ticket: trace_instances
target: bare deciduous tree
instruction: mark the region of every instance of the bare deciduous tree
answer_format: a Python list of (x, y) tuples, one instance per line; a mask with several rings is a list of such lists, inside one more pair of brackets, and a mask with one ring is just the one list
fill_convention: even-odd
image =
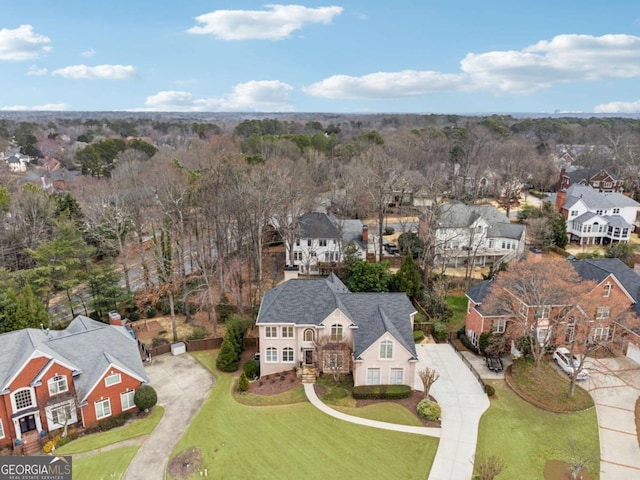
[(473, 462), (473, 469), (479, 480), (493, 480), (505, 470), (506, 465), (504, 460), (496, 456), (490, 456), (486, 457), (476, 457)]
[(424, 397), (428, 399), (430, 390), (434, 383), (438, 380), (440, 376), (435, 369), (429, 367), (425, 367), (425, 368), (419, 371), (418, 374), (423, 384), (424, 388)]

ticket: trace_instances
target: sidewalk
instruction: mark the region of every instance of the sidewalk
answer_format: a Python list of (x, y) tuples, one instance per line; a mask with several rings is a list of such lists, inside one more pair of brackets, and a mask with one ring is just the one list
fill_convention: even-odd
[[(478, 381), (450, 345), (446, 344), (416, 345), (421, 369), (425, 366), (436, 369), (440, 376), (431, 389), (430, 393), (438, 402), (442, 409), (442, 424), (440, 442), (432, 469), (428, 480), (467, 480), (472, 478), (474, 457), (476, 448), (479, 422), (482, 415), (489, 407), (490, 403)], [(422, 384), (416, 373), (415, 388), (422, 389)]]
[(313, 384), (305, 383), (304, 386), (305, 393), (309, 401), (318, 409), (331, 416), (344, 421), (370, 427), (395, 431), (399, 432), (430, 436), (435, 437), (440, 437), (441, 428), (420, 427), (396, 424), (362, 418), (349, 415), (333, 409), (323, 403), (316, 395)]

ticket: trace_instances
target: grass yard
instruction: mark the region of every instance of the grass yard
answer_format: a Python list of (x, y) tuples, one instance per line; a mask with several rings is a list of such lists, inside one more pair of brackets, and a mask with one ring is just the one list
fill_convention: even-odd
[(459, 295), (448, 295), (445, 299), (447, 304), (453, 312), (453, 316), (447, 326), (447, 332), (456, 332), (465, 325), (465, 319), (467, 307), (467, 297), (463, 294)]
[(133, 421), (127, 425), (104, 432), (89, 435), (76, 439), (61, 447), (56, 449), (55, 453), (61, 455), (70, 455), (90, 451), (125, 440), (145, 435), (151, 433), (164, 414), (164, 408), (160, 406), (156, 406), (150, 414), (145, 418)]
[(235, 392), (233, 394), (235, 400), (243, 405), (254, 406), (265, 406), (286, 405), (296, 403), (305, 402), (307, 401), (303, 386), (297, 387), (279, 394), (273, 395), (258, 395), (248, 392), (241, 393)]
[(486, 457), (494, 455), (504, 460), (508, 468), (496, 479), (522, 480), (541, 479), (546, 461), (553, 459), (563, 459), (563, 451), (570, 437), (585, 445), (587, 451), (594, 453), (597, 460), (589, 471), (595, 478), (599, 478), (599, 441), (597, 420), (595, 408), (577, 413), (557, 414), (546, 412), (535, 407), (520, 398), (502, 381), (489, 382), (496, 388), (496, 395), (491, 401), (490, 408), (485, 412), (480, 421), (476, 456)]
[(533, 376), (534, 364), (533, 360), (521, 359), (513, 364), (510, 371), (506, 372), (512, 386), (525, 398), (535, 405), (553, 412), (569, 412), (580, 411), (594, 406), (592, 396), (577, 384), (572, 398), (567, 397), (570, 382), (566, 375), (559, 373), (552, 365), (544, 359), (541, 362), (538, 376)]
[(358, 417), (385, 422), (405, 425), (422, 427), (423, 425), (419, 419), (415, 415), (402, 405), (390, 402), (384, 402), (356, 408), (355, 407), (333, 406), (334, 409), (344, 413)]
[[(340, 421), (324, 414), (307, 402), (289, 405), (253, 407), (240, 404), (234, 400), (232, 393), (233, 377), (215, 370), (215, 357), (209, 352), (197, 352), (193, 355), (217, 376), (217, 382), (209, 397), (180, 440), (172, 455), (197, 446), (203, 451), (203, 468), (207, 468), (209, 478), (240, 479), (250, 478), (305, 479), (345, 478), (356, 479), (385, 478), (424, 479), (430, 470), (438, 444), (438, 439), (408, 434), (403, 434), (359, 426)], [(193, 478), (201, 478), (197, 473)]]
[(73, 459), (72, 464), (73, 479), (82, 480), (90, 479), (93, 480), (117, 480), (121, 478), (138, 450), (139, 446), (131, 446), (119, 448), (103, 453), (97, 454), (93, 456), (80, 459)]

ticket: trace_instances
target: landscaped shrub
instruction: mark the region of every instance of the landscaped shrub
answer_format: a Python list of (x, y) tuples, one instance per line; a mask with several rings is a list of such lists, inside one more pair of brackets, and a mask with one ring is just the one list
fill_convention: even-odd
[(396, 231), (395, 230), (394, 228), (390, 226), (386, 226), (384, 229), (384, 231), (383, 235), (387, 236), (390, 235), (394, 235), (392, 234)]
[(258, 362), (254, 360), (248, 360), (243, 366), (243, 371), (249, 379), (253, 379), (258, 377), (259, 375), (259, 362)]
[(237, 386), (238, 391), (243, 392), (247, 391), (249, 387), (249, 381), (244, 371), (240, 375)]
[(484, 352), (488, 346), (491, 335), (491, 333), (489, 332), (484, 332), (480, 335), (479, 340), (479, 347), (481, 352)]
[(441, 414), (441, 408), (439, 404), (431, 401), (427, 399), (423, 399), (417, 404), (416, 409), (417, 413), (422, 417), (430, 421), (436, 421), (440, 418)]
[(417, 343), (421, 342), (425, 337), (425, 335), (423, 331), (419, 330), (415, 331), (413, 333), (414, 342)]
[(43, 448), (43, 452), (47, 454), (51, 453), (55, 449), (56, 445), (56, 440), (55, 438), (51, 440), (50, 440), (44, 444)]
[(128, 316), (129, 320), (134, 321), (136, 321), (140, 319), (140, 315), (139, 312), (135, 311), (133, 311), (128, 314)]
[(122, 415), (116, 415), (118, 416), (113, 416), (98, 422), (98, 427), (100, 431), (107, 431), (117, 427), (123, 426), (126, 421), (125, 417)]
[(223, 372), (233, 372), (237, 370), (238, 366), (238, 356), (230, 336), (228, 332), (223, 340), (220, 351), (216, 360), (216, 367)]
[(473, 345), (471, 341), (466, 335), (463, 335), (459, 337), (459, 338), (462, 344), (468, 349), (473, 352), (477, 352), (477, 348)]
[(411, 395), (411, 387), (406, 385), (361, 385), (353, 388), (352, 395), (354, 399), (373, 400), (380, 400), (384, 399), (393, 400), (407, 398)]
[(156, 308), (152, 306), (153, 307), (149, 307), (146, 312), (146, 316), (147, 318), (151, 318), (155, 317), (157, 313), (157, 309)]
[(136, 391), (134, 395), (134, 403), (140, 410), (144, 411), (151, 408), (156, 405), (157, 401), (157, 394), (154, 388), (149, 385), (141, 385)]
[(446, 324), (443, 322), (435, 322), (433, 325), (433, 335), (434, 339), (438, 342), (442, 342), (446, 340), (447, 335), (447, 331)]
[(495, 394), (495, 389), (492, 385), (488, 384), (485, 384), (485, 392), (489, 397), (493, 397)]
[(158, 335), (158, 336), (153, 337), (152, 342), (152, 347), (157, 347), (166, 344), (170, 343), (170, 341), (166, 338)]

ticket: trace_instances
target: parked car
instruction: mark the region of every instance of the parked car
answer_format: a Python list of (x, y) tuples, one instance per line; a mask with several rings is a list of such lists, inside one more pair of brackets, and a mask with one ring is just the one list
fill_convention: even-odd
[(584, 369), (585, 368), (580, 369), (580, 362), (576, 356), (570, 353), (568, 349), (563, 347), (559, 347), (554, 351), (553, 358), (554, 362), (566, 373), (571, 376), (578, 370), (580, 370), (576, 376), (576, 380), (586, 380), (589, 375), (588, 370)]

